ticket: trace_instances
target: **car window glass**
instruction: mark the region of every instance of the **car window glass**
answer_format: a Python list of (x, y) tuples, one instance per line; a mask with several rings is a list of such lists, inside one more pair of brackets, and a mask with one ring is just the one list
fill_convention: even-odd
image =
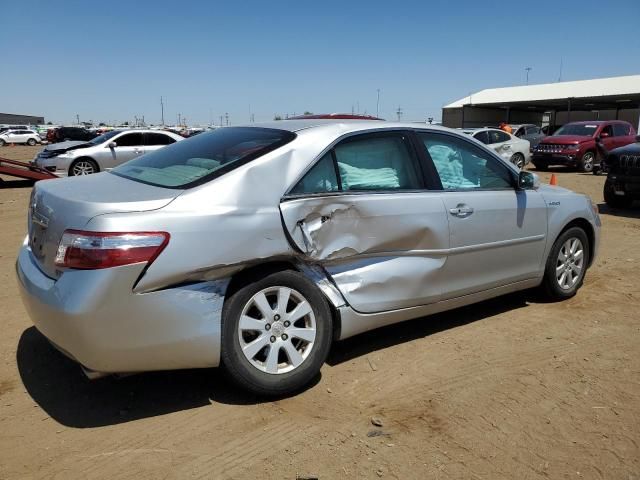
[(165, 134), (159, 133), (145, 133), (145, 145), (151, 146), (164, 145), (168, 145), (174, 143), (175, 139)]
[(489, 144), (492, 144), (505, 142), (511, 140), (511, 137), (506, 133), (501, 131), (495, 130), (489, 130), (488, 132), (489, 140)]
[(513, 135), (517, 137), (522, 137), (525, 133), (525, 127), (519, 127), (518, 129), (513, 131), (512, 134)]
[(302, 178), (291, 191), (292, 194), (304, 194), (328, 192), (338, 191), (338, 183), (334, 164), (331, 151), (322, 157)]
[(474, 138), (478, 140), (484, 144), (488, 144), (489, 142), (489, 137), (487, 131), (483, 131), (476, 133), (474, 136)]
[(624, 124), (614, 124), (613, 127), (614, 136), (625, 136), (629, 135), (629, 126)]
[(605, 133), (609, 135), (609, 136), (613, 136), (613, 133), (611, 125), (605, 125), (601, 131), (601, 134)]
[(444, 190), (475, 189), (512, 189), (511, 177), (505, 167), (488, 153), (464, 140), (449, 135), (427, 134), (421, 134), (420, 137), (428, 153), (432, 160), (440, 178)]
[(142, 146), (142, 133), (129, 133), (114, 139), (118, 147), (137, 146)]
[(417, 173), (417, 169), (404, 137), (400, 135), (391, 135), (347, 140), (335, 147), (335, 154), (343, 191), (396, 190), (417, 189), (421, 188), (420, 178)]
[(529, 126), (531, 127), (526, 127), (526, 131), (527, 135), (535, 135), (540, 133), (540, 131), (538, 127), (534, 126)]

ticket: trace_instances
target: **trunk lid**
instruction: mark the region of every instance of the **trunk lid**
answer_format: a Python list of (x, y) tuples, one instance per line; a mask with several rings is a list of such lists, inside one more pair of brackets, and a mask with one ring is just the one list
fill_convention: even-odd
[(159, 209), (165, 206), (182, 193), (182, 190), (160, 188), (132, 181), (107, 172), (85, 176), (43, 181), (36, 183), (31, 196), (28, 219), (29, 244), (34, 258), (43, 273), (52, 278), (56, 278), (60, 275), (55, 265), (55, 258), (59, 242), (65, 229), (83, 229), (91, 218), (108, 213), (141, 212)]

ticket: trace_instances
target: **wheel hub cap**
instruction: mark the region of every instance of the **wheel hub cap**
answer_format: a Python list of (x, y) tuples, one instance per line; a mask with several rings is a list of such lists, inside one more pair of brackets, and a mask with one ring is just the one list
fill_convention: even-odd
[(584, 259), (584, 251), (582, 242), (577, 238), (570, 238), (561, 246), (556, 263), (556, 279), (560, 287), (565, 290), (571, 289), (579, 280), (582, 274)]
[(277, 286), (264, 289), (254, 295), (245, 305), (241, 314), (237, 330), (239, 343), (245, 357), (253, 367), (270, 374), (282, 374), (296, 369), (307, 359), (313, 348), (316, 337), (316, 320), (312, 307), (305, 297), (297, 291), (288, 287)]

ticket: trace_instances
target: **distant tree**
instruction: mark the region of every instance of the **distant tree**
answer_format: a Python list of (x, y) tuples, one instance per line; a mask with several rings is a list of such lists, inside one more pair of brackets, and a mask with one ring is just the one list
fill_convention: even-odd
[(50, 121), (46, 123), (48, 124), (46, 125), (53, 125), (51, 121)]
[(128, 121), (124, 121), (126, 122), (123, 122), (124, 127), (125, 126), (129, 126), (129, 122)]
[(277, 114), (274, 116), (274, 120), (277, 121), (278, 121), (282, 120), (282, 116)]
[(306, 112), (305, 110), (304, 115), (313, 115), (313, 112), (307, 111)]
[(98, 126), (103, 127), (101, 126), (105, 126), (107, 125), (103, 122), (100, 122)]

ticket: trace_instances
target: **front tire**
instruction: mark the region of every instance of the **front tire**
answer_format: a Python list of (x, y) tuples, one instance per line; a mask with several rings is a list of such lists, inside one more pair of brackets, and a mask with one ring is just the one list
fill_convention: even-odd
[(563, 232), (556, 240), (549, 255), (542, 284), (543, 289), (547, 297), (552, 300), (563, 300), (574, 296), (583, 283), (590, 256), (590, 247), (588, 237), (582, 228), (572, 227)]
[(88, 175), (93, 174), (99, 172), (99, 168), (96, 162), (89, 158), (81, 158), (72, 162), (71, 166), (70, 164), (68, 175), (71, 176), (77, 176)]
[(225, 301), (222, 318), (222, 363), (233, 381), (243, 389), (259, 395), (271, 396), (291, 394), (305, 387), (316, 377), (330, 350), (333, 329), (331, 312), (326, 300), (314, 283), (298, 272), (284, 271), (274, 273), (241, 288)]
[(6, 142), (2, 139), (0, 139), (0, 147), (2, 147), (6, 145)]
[(33, 146), (37, 143), (35, 139), (31, 138), (29, 139), (28, 139), (27, 143), (29, 146)]
[(511, 158), (510, 160), (517, 168), (521, 170), (524, 168), (525, 164), (525, 159), (523, 154), (519, 153), (515, 153)]
[(595, 154), (590, 151), (586, 151), (583, 155), (578, 165), (580, 171), (587, 173), (594, 171)]

